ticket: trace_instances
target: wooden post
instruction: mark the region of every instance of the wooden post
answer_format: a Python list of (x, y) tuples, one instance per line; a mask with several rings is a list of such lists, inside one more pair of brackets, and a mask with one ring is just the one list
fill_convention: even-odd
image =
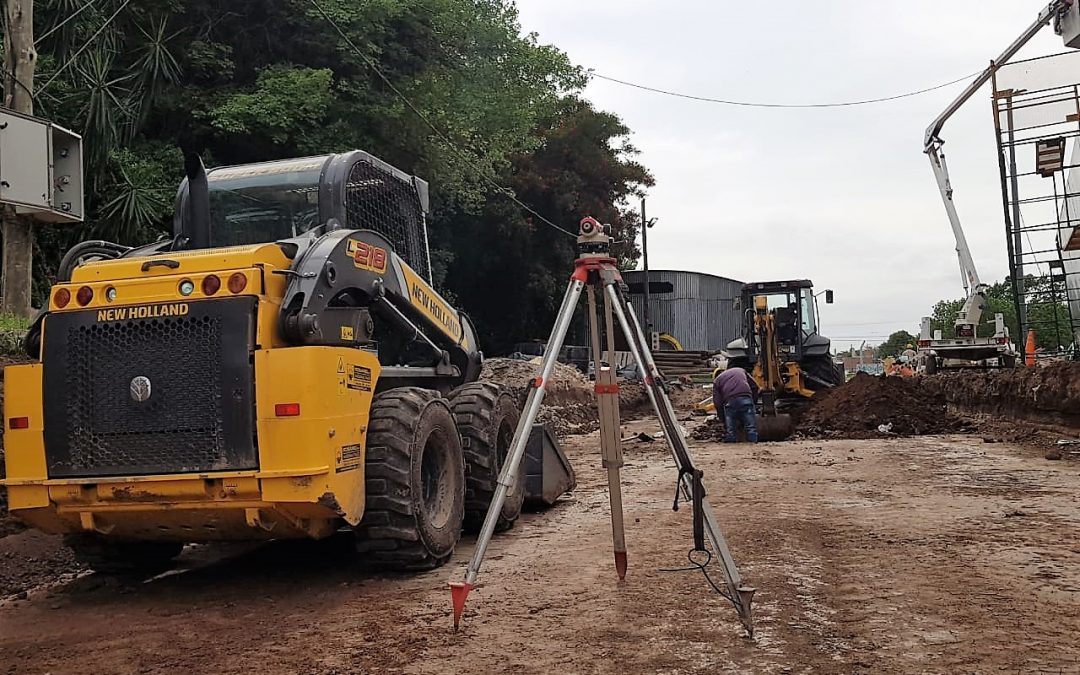
[[(33, 16), (33, 0), (5, 0), (9, 29), (4, 38), (4, 107), (29, 115), (33, 114), (33, 84), (37, 55), (34, 45)], [(16, 215), (12, 206), (4, 206), (2, 213), (2, 262), (0, 282), (0, 312), (29, 316), (31, 311), (32, 260), (34, 236), (32, 222), (29, 218)]]

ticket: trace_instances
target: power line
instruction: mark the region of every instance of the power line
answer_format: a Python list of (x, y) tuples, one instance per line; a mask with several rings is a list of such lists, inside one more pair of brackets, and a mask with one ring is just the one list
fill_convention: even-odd
[(92, 6), (98, 0), (90, 0), (58, 24), (39, 37), (34, 41), (35, 47), (50, 35), (60, 29), (69, 22), (75, 18), (85, 10)]
[(419, 118), (463, 161), (490, 187), (545, 224), (565, 235), (573, 237), (573, 233), (559, 226), (519, 200), (512, 192), (495, 181), (471, 159), (417, 107), (400, 91), (378, 67), (374, 60), (362, 53), (343, 30), (316, 0), (309, 0), (326, 21), (331, 24), (336, 31), (353, 51), (400, 100)]
[(113, 20), (124, 10), (131, 0), (125, 0), (104, 23), (98, 29), (75, 54), (70, 57), (38, 90), (38, 94), (45, 89), (88, 48)]
[(980, 71), (940, 84), (910, 92), (877, 98), (838, 102), (810, 103), (772, 103), (734, 100), (700, 96), (662, 89), (627, 81), (598, 73), (594, 70), (588, 70), (590, 76), (616, 83), (626, 86), (659, 94), (698, 101), (733, 106), (761, 108), (800, 109), (831, 108), (858, 106), (892, 101), (915, 96), (941, 89), (971, 78), (980, 73)]

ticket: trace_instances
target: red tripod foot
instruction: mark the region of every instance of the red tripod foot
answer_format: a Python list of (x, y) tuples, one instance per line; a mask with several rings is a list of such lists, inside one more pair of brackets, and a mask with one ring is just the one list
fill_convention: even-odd
[(457, 632), (469, 592), (473, 589), (473, 585), (463, 582), (450, 582), (450, 588), (451, 592), (453, 609), (454, 631)]

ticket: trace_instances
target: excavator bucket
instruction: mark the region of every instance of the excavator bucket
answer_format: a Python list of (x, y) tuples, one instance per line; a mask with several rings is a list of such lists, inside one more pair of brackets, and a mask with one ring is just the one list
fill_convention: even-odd
[(525, 485), (525, 505), (531, 510), (539, 510), (550, 507), (564, 494), (576, 488), (576, 479), (573, 468), (554, 435), (546, 424), (536, 424), (532, 430), (525, 451), (524, 463)]
[(794, 427), (793, 419), (790, 414), (779, 413), (759, 415), (757, 419), (758, 436), (760, 441), (780, 441), (785, 440), (793, 433)]

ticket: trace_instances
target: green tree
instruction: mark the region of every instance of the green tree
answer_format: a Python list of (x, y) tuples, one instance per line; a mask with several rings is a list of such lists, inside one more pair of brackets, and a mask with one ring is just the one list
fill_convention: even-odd
[(566, 287), (575, 254), (574, 240), (579, 219), (586, 214), (612, 225), (616, 256), (627, 263), (637, 259), (636, 238), (640, 217), (635, 211), (619, 206), (654, 181), (645, 168), (633, 160), (636, 150), (624, 141), (629, 131), (614, 115), (596, 111), (588, 102), (570, 97), (536, 131), (545, 143), (537, 150), (515, 156), (506, 182), (522, 200), (566, 230), (564, 235), (502, 199), (489, 199), (478, 218), (463, 212), (441, 214), (432, 233), (432, 244), (445, 249), (454, 238), (470, 243), (457, 248), (446, 268), (446, 283), (477, 322), (485, 348), (497, 352), (505, 351), (522, 338), (546, 338)]
[(918, 341), (917, 337), (914, 336), (905, 330), (900, 330), (891, 334), (885, 343), (881, 344), (877, 349), (877, 353), (880, 358), (899, 356), (909, 345), (916, 346)]
[[(151, 240), (170, 229), (173, 196), (182, 174), (178, 145), (200, 150), (208, 165), (233, 164), (362, 148), (430, 182), (432, 189), (431, 245), (436, 285), (458, 299), (470, 314), (493, 324), (485, 336), (499, 346), (550, 321), (572, 257), (572, 239), (549, 230), (490, 187), (493, 181), (509, 187), (525, 202), (570, 231), (586, 213), (614, 224), (621, 263), (634, 264), (637, 215), (621, 204), (653, 181), (627, 142), (628, 130), (615, 116), (594, 110), (577, 96), (587, 80), (562, 52), (522, 32), (511, 0), (319, 0), (360, 52), (354, 51), (308, 0), (143, 0), (125, 5), (124, 0), (44, 0), (37, 3), (39, 66), (39, 113), (85, 135), (88, 221), (81, 227), (43, 228), (36, 268), (40, 299), (65, 248), (85, 238), (101, 238), (132, 244)], [(393, 91), (402, 91), (426, 122)]]

